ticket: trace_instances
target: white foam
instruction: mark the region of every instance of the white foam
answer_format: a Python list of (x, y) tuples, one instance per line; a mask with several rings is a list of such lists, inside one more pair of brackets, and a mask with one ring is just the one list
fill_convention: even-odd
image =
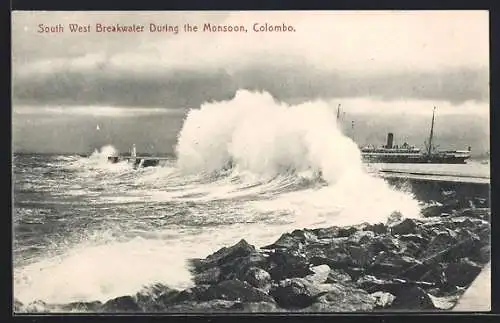
[[(109, 228), (111, 232), (121, 236), (122, 240), (107, 239), (104, 234), (85, 238), (85, 232), (80, 232), (84, 238), (81, 243), (62, 251), (62, 256), (46, 258), (15, 270), (15, 296), (24, 303), (38, 299), (54, 303), (77, 301), (107, 300), (113, 297), (136, 293), (144, 284), (163, 283), (176, 288), (184, 288), (192, 284), (185, 260), (194, 257), (204, 257), (222, 247), (234, 244), (242, 238), (259, 247), (271, 243), (283, 233), (298, 228), (383, 221), (394, 211), (399, 211), (408, 217), (418, 216), (419, 205), (410, 194), (394, 190), (381, 179), (374, 177), (364, 170), (357, 146), (336, 127), (335, 109), (320, 101), (293, 106), (276, 103), (269, 94), (239, 91), (231, 101), (204, 104), (200, 109), (189, 112), (180, 133), (177, 148), (177, 165), (133, 171), (129, 164), (109, 164), (106, 157), (116, 151), (111, 147), (105, 147), (86, 159), (80, 158), (71, 165), (76, 169), (84, 169), (80, 175), (90, 180), (112, 184), (113, 194), (99, 197), (95, 204), (106, 202), (179, 202), (179, 214), (189, 213), (188, 221), (217, 224), (216, 226), (164, 228), (138, 231), (133, 226), (128, 230)], [(183, 206), (186, 201), (193, 202), (194, 207)], [(319, 171), (326, 182), (318, 182)], [(137, 221), (148, 221), (139, 214)], [(136, 185), (131, 188), (123, 183)]]

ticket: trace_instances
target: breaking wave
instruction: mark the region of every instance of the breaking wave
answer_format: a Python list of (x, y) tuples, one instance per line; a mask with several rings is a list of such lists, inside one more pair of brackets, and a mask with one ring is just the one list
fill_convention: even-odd
[[(43, 255), (15, 269), (15, 296), (24, 303), (36, 300), (61, 303), (75, 301), (106, 300), (117, 296), (136, 293), (142, 285), (162, 283), (178, 289), (191, 285), (186, 260), (193, 257), (204, 257), (221, 247), (233, 244), (242, 238), (257, 246), (269, 244), (283, 233), (298, 228), (385, 221), (392, 212), (398, 211), (407, 217), (418, 217), (420, 207), (411, 194), (393, 189), (384, 181), (371, 175), (364, 169), (359, 149), (336, 125), (335, 110), (320, 101), (291, 106), (274, 100), (269, 94), (238, 91), (234, 99), (224, 102), (206, 103), (188, 113), (178, 137), (176, 149), (177, 158), (163, 166), (133, 170), (127, 162), (112, 164), (107, 162), (107, 157), (118, 152), (113, 146), (106, 146), (85, 158), (58, 159), (58, 167), (70, 168), (67, 179), (60, 179), (57, 186), (44, 186), (47, 194), (57, 188), (56, 208), (71, 206), (71, 210), (59, 216), (73, 229), (69, 233), (80, 237), (73, 242), (70, 235), (62, 243), (45, 235), (51, 246), (58, 249), (57, 256)], [(66, 194), (62, 187), (70, 188), (74, 194)]]

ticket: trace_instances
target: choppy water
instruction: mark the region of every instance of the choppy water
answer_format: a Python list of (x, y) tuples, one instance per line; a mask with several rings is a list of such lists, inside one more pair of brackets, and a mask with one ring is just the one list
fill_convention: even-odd
[(409, 218), (419, 215), (419, 203), (410, 193), (394, 190), (381, 179), (370, 175), (362, 164), (357, 146), (328, 120), (335, 120), (335, 115), (319, 103), (290, 107), (277, 104), (269, 96), (240, 92), (235, 99), (227, 102), (208, 104), (189, 113), (179, 136), (175, 158), (164, 166), (134, 170), (128, 163), (107, 164), (107, 156), (114, 148), (106, 147), (88, 157), (26, 154), (14, 156), (14, 296), (24, 303), (39, 300), (52, 303), (102, 300), (137, 292), (144, 285), (160, 282), (175, 288), (186, 288), (192, 284), (185, 260), (194, 257), (204, 257), (221, 247), (233, 244), (243, 238), (257, 246), (271, 243), (284, 232), (299, 228), (381, 221), (396, 209)]

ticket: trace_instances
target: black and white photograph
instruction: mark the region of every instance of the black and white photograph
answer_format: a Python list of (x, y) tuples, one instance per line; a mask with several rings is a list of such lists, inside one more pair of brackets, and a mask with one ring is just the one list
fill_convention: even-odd
[(491, 312), (490, 101), (489, 13), (485, 10), (394, 11), (11, 11), (12, 72), (12, 242), (13, 312), (17, 315), (36, 313), (164, 313), (168, 314), (255, 313)]

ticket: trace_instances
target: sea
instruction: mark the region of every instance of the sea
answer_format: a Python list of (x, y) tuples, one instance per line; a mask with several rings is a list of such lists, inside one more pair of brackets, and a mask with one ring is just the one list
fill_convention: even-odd
[[(134, 294), (146, 286), (159, 283), (182, 290), (193, 285), (188, 266), (189, 258), (203, 258), (221, 248), (232, 245), (243, 239), (257, 247), (272, 243), (283, 233), (298, 229), (362, 223), (385, 222), (392, 212), (397, 211), (408, 217), (418, 217), (424, 202), (416, 199), (409, 188), (393, 188), (376, 173), (385, 167), (429, 167), (429, 165), (369, 165), (362, 163), (358, 146), (336, 126), (334, 111), (318, 103), (286, 107), (276, 103), (272, 98), (265, 98), (257, 105), (246, 105), (243, 97), (241, 102), (236, 101), (208, 104), (187, 114), (171, 156), (160, 166), (135, 169), (125, 161), (115, 164), (108, 163), (107, 155), (119, 153), (112, 144), (100, 147), (85, 157), (75, 154), (13, 154), (13, 253), (14, 297), (25, 304), (36, 301), (59, 304), (80, 301), (106, 301), (115, 297)], [(464, 165), (446, 165), (446, 171), (489, 174), (489, 165), (474, 162)]]

